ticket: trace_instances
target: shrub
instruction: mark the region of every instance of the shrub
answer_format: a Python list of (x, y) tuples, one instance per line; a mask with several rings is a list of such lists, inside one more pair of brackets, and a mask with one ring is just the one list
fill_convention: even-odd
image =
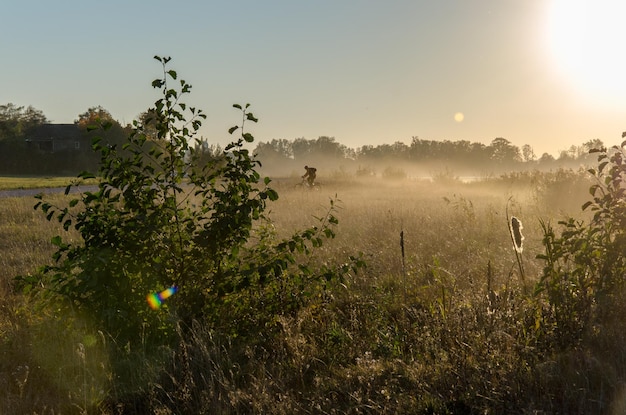
[[(64, 207), (53, 205), (40, 196), (35, 208), (44, 212), (48, 220), (57, 219), (66, 231), (74, 226), (83, 240), (67, 242), (59, 235), (52, 240), (56, 248), (54, 265), (42, 267), (40, 278), (20, 278), (22, 286), (42, 293), (53, 302), (74, 310), (108, 335), (117, 379), (136, 378), (137, 364), (132, 364), (132, 353), (141, 353), (141, 360), (158, 359), (161, 346), (173, 346), (198, 321), (207, 328), (249, 345), (271, 339), (277, 316), (294, 312), (328, 284), (363, 265), (359, 258), (353, 257), (342, 265), (313, 267), (309, 258), (325, 239), (335, 237), (333, 228), (337, 223), (334, 199), (318, 225), (296, 232), (289, 238), (279, 240), (272, 232), (264, 213), (267, 203), (279, 198), (268, 178), (262, 179), (256, 169), (260, 165), (244, 146), (255, 138), (243, 128), (246, 122), (258, 122), (248, 106), (234, 105), (242, 114), (241, 124), (230, 129), (229, 133), (241, 132), (239, 138), (224, 149), (223, 157), (210, 159), (203, 166), (196, 162), (197, 152), (190, 144), (205, 117), (201, 110), (187, 106), (181, 99), (192, 87), (181, 79), (177, 90), (169, 85), (177, 82), (177, 73), (167, 67), (170, 58), (156, 57), (163, 67), (163, 77), (151, 84), (162, 91), (162, 98), (156, 101), (145, 124), (135, 121), (133, 130), (122, 149), (94, 140), (94, 149), (101, 155), (98, 191), (84, 193)], [(171, 299), (153, 302), (156, 310), (148, 308), (146, 295), (168, 289)], [(156, 128), (156, 138), (148, 138), (147, 124), (153, 132)], [(95, 176), (86, 172), (78, 176), (83, 179)]]
[(383, 179), (392, 180), (403, 180), (407, 178), (407, 174), (405, 170), (401, 168), (393, 167), (390, 166), (386, 168), (385, 169), (382, 174)]
[(538, 257), (546, 262), (542, 277), (537, 286), (537, 294), (544, 294), (550, 307), (544, 310), (544, 326), (553, 335), (552, 339), (558, 347), (568, 347), (578, 344), (585, 336), (597, 334), (601, 327), (614, 320), (611, 316), (620, 315), (623, 292), (626, 269), (626, 206), (624, 202), (626, 191), (625, 175), (626, 170), (625, 141), (620, 147), (615, 146), (610, 149), (591, 150), (598, 155), (598, 168), (589, 170), (596, 182), (589, 188), (593, 199), (583, 204), (583, 209), (593, 213), (593, 218), (587, 223), (569, 218), (559, 222), (563, 229), (558, 237), (551, 224), (543, 222), (545, 254)]

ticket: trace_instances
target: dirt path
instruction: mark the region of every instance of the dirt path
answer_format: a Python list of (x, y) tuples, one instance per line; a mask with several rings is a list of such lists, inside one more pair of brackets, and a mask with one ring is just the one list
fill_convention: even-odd
[[(24, 189), (0, 190), (0, 198), (15, 197), (32, 197), (40, 193), (47, 194), (61, 194), (65, 191), (65, 187), (58, 187), (54, 188), (48, 188)], [(72, 186), (69, 193), (79, 193), (87, 191), (94, 191), (99, 188), (96, 186)]]

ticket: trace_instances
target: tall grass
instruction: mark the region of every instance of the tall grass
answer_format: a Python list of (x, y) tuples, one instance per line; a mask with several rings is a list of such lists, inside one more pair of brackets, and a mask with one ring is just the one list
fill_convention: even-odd
[[(60, 231), (57, 224), (48, 222), (42, 214), (33, 210), (34, 202), (33, 197), (8, 197), (0, 199), (0, 293), (3, 297), (10, 292), (11, 280), (18, 275), (24, 275), (34, 272), (38, 267), (49, 263), (54, 247), (49, 240)], [(63, 197), (59, 196), (52, 196), (56, 200), (62, 201)]]
[[(363, 251), (369, 267), (330, 289), (297, 314), (279, 318), (280, 331), (269, 344), (243, 345), (196, 322), (192, 334), (176, 347), (160, 350), (160, 359), (142, 359), (140, 350), (135, 354), (138, 394), (127, 396), (113, 377), (103, 348), (113, 339), (76, 316), (41, 315), (27, 297), (9, 290), (12, 275), (32, 273), (36, 265), (48, 263), (52, 249), (48, 241), (58, 230), (32, 209), (33, 199), (0, 199), (0, 221), (3, 295), (0, 306), (0, 353), (6, 357), (0, 364), (0, 413), (139, 413), (184, 414), (211, 413), (233, 414), (266, 413), (276, 414), (449, 413), (600, 413), (620, 409), (619, 384), (624, 378), (626, 355), (615, 357), (615, 366), (589, 348), (556, 355), (548, 353), (540, 333), (539, 315), (514, 276), (518, 265), (511, 243), (506, 207), (524, 220), (524, 270), (529, 285), (537, 281), (542, 265), (535, 257), (542, 249), (542, 230), (538, 220), (559, 219), (563, 202), (551, 212), (550, 203), (538, 204), (538, 200), (550, 200), (551, 194), (542, 194), (530, 183), (453, 183), (447, 187), (412, 181), (326, 181), (322, 192), (295, 191), (287, 179), (277, 186), (281, 198), (270, 208), (275, 233), (280, 236), (316, 222), (314, 217), (324, 214), (329, 197), (339, 197), (337, 238), (323, 246), (315, 260), (326, 263), (347, 252)], [(402, 231), (405, 257), (397, 241)]]

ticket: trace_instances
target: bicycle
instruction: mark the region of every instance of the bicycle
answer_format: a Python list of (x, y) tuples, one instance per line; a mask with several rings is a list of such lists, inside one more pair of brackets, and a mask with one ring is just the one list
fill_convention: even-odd
[(301, 179), (303, 180), (295, 185), (295, 189), (302, 190), (316, 191), (320, 191), (321, 190), (321, 186), (319, 183), (315, 182), (311, 185), (308, 181), (307, 179)]

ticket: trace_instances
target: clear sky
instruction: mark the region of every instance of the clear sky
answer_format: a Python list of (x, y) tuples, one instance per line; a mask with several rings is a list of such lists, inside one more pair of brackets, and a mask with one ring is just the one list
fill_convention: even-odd
[(123, 124), (129, 123), (159, 97), (150, 85), (161, 73), (160, 64), (152, 58), (155, 54), (172, 57), (171, 68), (194, 87), (186, 102), (203, 109), (208, 116), (200, 133), (211, 142), (225, 144), (231, 140), (226, 130), (241, 120), (232, 103), (248, 103), (260, 122), (249, 129), (258, 141), (329, 136), (351, 148), (402, 141), (409, 145), (413, 136), (431, 140), (466, 140), (488, 144), (496, 137), (503, 137), (519, 147), (530, 143), (538, 156), (545, 152), (553, 154), (597, 137), (609, 145), (618, 144), (626, 127), (626, 22), (626, 7), (616, 0), (244, 0), (233, 1), (43, 0), (2, 0), (0, 7), (0, 104), (33, 105), (55, 123), (70, 123), (90, 107), (101, 105)]

